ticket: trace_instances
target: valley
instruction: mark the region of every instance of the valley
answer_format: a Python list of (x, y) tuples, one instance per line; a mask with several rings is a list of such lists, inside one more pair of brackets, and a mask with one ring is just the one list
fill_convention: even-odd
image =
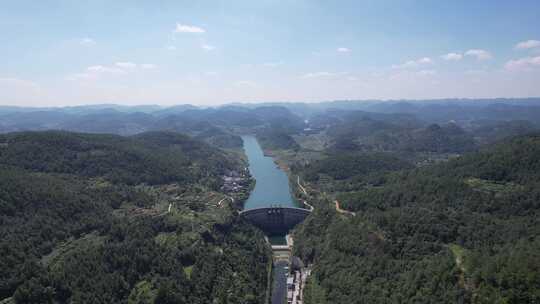
[[(40, 302), (64, 302), (71, 301), (89, 303), (165, 303), (169, 301), (191, 303), (204, 303), (215, 300), (237, 302), (262, 302), (265, 296), (259, 292), (266, 289), (267, 266), (271, 258), (262, 234), (238, 220), (234, 214), (237, 207), (225, 198), (232, 197), (235, 202), (243, 201), (246, 195), (241, 192), (218, 193), (221, 176), (232, 170), (241, 171), (245, 164), (207, 145), (174, 133), (157, 133), (129, 138), (87, 135), (61, 132), (10, 134), (0, 140), (8, 146), (1, 152), (2, 250), (2, 266), (1, 289), (3, 298), (13, 296), (15, 303)], [(28, 154), (39, 149), (42, 160)], [(235, 277), (242, 274), (241, 279), (221, 281), (225, 277)], [(233, 287), (236, 293), (224, 292)], [(144, 167), (138, 167), (141, 161), (146, 161)], [(111, 161), (115, 157), (126, 162)]]
[(255, 1), (148, 1), (0, 0), (0, 279), (0, 304), (540, 304), (540, 0), (364, 1), (347, 0)]
[[(536, 299), (538, 271), (538, 180), (540, 147), (536, 127), (508, 129), (508, 120), (485, 123), (482, 128), (470, 127), (469, 121), (426, 122), (411, 114), (326, 109), (295, 113), (283, 105), (216, 109), (188, 109), (189, 113), (164, 119), (175, 125), (193, 124), (188, 129), (154, 130), (131, 135), (50, 130), (22, 131), (0, 134), (0, 196), (2, 272), (0, 279), (0, 294), (4, 303), (273, 303), (292, 302), (310, 304), (339, 303), (405, 303), (419, 301), (453, 303), (531, 302)], [(292, 222), (288, 240), (267, 234), (269, 229), (288, 227)], [(522, 108), (532, 105), (514, 105), (516, 113), (523, 113)], [(524, 125), (537, 126), (538, 121), (530, 118)], [(248, 215), (250, 210), (261, 210), (263, 215)]]

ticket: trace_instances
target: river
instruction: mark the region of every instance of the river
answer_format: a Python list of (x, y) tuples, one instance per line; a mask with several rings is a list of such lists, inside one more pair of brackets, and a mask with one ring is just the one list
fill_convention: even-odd
[[(244, 205), (244, 209), (250, 209), (263, 207), (267, 207), (273, 205), (280, 205), (284, 207), (297, 207), (297, 204), (291, 193), (287, 174), (276, 165), (272, 157), (265, 156), (255, 136), (242, 136), (244, 151), (248, 158), (249, 168), (251, 175), (255, 178), (256, 182), (255, 186)], [(277, 262), (273, 268), (273, 278), (271, 304), (284, 304), (287, 290), (286, 283), (287, 262)], [(270, 238), (271, 244), (284, 244), (285, 240), (283, 236), (275, 236)]]
[(285, 207), (297, 207), (296, 201), (292, 197), (287, 174), (276, 165), (272, 157), (265, 156), (255, 136), (242, 136), (244, 151), (248, 158), (249, 166), (249, 171), (256, 181), (255, 187), (250, 194), (249, 198), (244, 205), (244, 209), (250, 209), (264, 207), (268, 207), (272, 205), (279, 205)]

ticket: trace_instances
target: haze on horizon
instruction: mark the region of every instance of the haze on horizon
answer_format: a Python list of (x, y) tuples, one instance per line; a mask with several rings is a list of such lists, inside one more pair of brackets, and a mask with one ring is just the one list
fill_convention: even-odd
[(316, 101), (343, 99), (417, 99), (450, 98), (537, 97), (540, 93), (540, 3), (534, 0), (514, 1), (342, 1), (303, 0), (291, 1), (162, 1), (158, 4), (150, 1), (90, 1), (86, 3), (65, 0), (43, 1), (2, 1), (0, 12), (0, 105), (37, 106), (61, 106), (112, 103), (125, 105), (148, 104), (170, 105), (177, 104), (213, 105), (233, 102)]

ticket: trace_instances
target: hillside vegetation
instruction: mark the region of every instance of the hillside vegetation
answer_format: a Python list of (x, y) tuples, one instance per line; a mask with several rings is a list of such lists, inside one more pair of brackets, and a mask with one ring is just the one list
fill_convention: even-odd
[[(296, 230), (296, 253), (314, 264), (314, 271), (308, 286), (306, 303), (520, 303), (537, 303), (540, 299), (540, 173), (540, 135), (532, 135), (511, 139), (479, 152), (466, 155), (448, 162), (416, 169), (405, 168), (385, 174), (376, 186), (370, 183), (358, 184), (353, 191), (334, 188), (315, 196), (316, 212)], [(337, 214), (328, 195), (335, 197), (344, 209), (355, 211), (356, 216)], [(305, 175), (315, 166), (323, 166), (326, 161), (306, 167)], [(302, 174), (302, 167), (297, 167), (297, 172)]]
[(221, 175), (228, 170), (239, 170), (244, 167), (239, 160), (206, 144), (175, 133), (146, 133), (131, 137), (53, 132), (10, 133), (0, 136), (0, 260), (0, 299), (10, 298), (18, 303), (264, 303), (268, 264), (271, 259), (261, 233), (234, 216), (236, 206), (222, 202), (227, 196), (217, 191), (222, 183)]
[(221, 152), (199, 141), (194, 140), (184, 135), (170, 132), (159, 132), (145, 133), (131, 137), (124, 137), (113, 135), (83, 134), (53, 131), (35, 132), (15, 133), (0, 135), (0, 143), (5, 147), (0, 150), (0, 164), (9, 165), (36, 172), (51, 173), (73, 174), (88, 177), (101, 177), (111, 182), (119, 182), (129, 184), (147, 183), (152, 184), (161, 184), (170, 182), (187, 183), (201, 180), (210, 184), (213, 178), (223, 173), (225, 169), (233, 167), (233, 163)]

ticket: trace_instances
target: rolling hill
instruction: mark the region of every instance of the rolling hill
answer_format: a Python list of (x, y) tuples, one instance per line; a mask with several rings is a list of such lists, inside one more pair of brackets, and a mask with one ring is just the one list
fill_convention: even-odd
[[(244, 165), (237, 157), (198, 140), (173, 132), (150, 132), (128, 137), (113, 135), (48, 131), (0, 134), (0, 254), (0, 299), (12, 303), (208, 303), (217, 300), (233, 303), (263, 303), (267, 284), (267, 268), (271, 258), (261, 233), (235, 217), (236, 205), (217, 202), (229, 196), (219, 192), (223, 174), (232, 170), (241, 171)], [(231, 193), (238, 201), (243, 198), (237, 193)]]

